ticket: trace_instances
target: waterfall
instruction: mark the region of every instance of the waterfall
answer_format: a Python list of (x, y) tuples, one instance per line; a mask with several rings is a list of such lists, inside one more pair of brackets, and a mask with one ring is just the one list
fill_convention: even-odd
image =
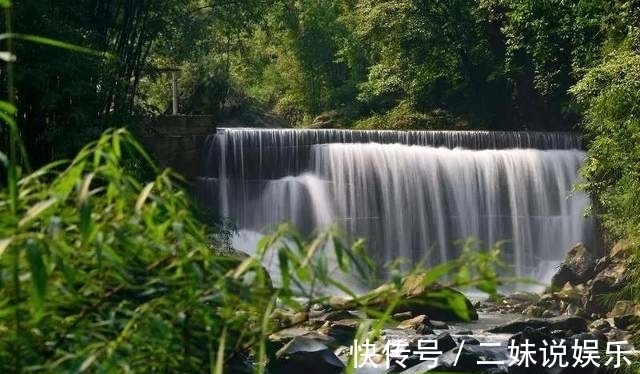
[(460, 131), (388, 131), (257, 129), (221, 129), (207, 140), (204, 173), (198, 184), (199, 199), (210, 209), (234, 220), (239, 228), (257, 231), (265, 230), (285, 220), (292, 222), (305, 233), (337, 221), (350, 235), (366, 238), (371, 256), (382, 264), (400, 258), (431, 265), (456, 257), (460, 250), (456, 240), (474, 237), (486, 244), (503, 241), (503, 259), (520, 275), (529, 275), (545, 280), (540, 271), (549, 270), (549, 264), (560, 261), (570, 246), (579, 241), (589, 244), (597, 242), (592, 220), (582, 217), (588, 200), (583, 192), (572, 192), (572, 186), (578, 179), (577, 171), (585, 158), (579, 136), (571, 133)]

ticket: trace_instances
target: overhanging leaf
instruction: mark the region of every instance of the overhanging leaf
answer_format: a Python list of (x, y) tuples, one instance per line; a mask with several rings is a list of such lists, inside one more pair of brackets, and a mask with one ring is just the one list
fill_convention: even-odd
[(16, 114), (17, 110), (17, 108), (12, 104), (8, 102), (4, 101), (0, 101), (0, 111), (2, 111), (10, 115), (12, 115)]
[(17, 40), (21, 40), (36, 43), (64, 49), (69, 50), (75, 52), (83, 53), (96, 56), (104, 57), (108, 57), (110, 56), (106, 53), (68, 43), (58, 40), (35, 35), (14, 33), (4, 33), (0, 35), (0, 40), (12, 39)]
[(3, 252), (8, 248), (11, 243), (13, 239), (14, 238), (3, 238), (5, 239), (0, 239), (0, 256), (2, 256)]
[(24, 217), (19, 221), (18, 226), (22, 227), (28, 223), (36, 219), (44, 212), (58, 202), (58, 199), (54, 198), (50, 198), (50, 199), (40, 202), (31, 207), (26, 213)]
[(452, 292), (448, 298), (449, 305), (452, 311), (464, 321), (470, 321), (471, 319), (465, 296)]
[(98, 355), (92, 354), (83, 361), (78, 370), (79, 373), (85, 372), (96, 360)]
[(135, 208), (135, 210), (138, 214), (142, 208), (142, 207), (149, 195), (154, 185), (153, 181), (145, 186), (138, 197), (136, 201)]

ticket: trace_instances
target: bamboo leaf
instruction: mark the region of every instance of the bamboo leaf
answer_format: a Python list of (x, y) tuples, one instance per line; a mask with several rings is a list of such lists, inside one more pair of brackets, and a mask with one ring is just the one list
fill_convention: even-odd
[(450, 307), (452, 311), (464, 321), (470, 321), (471, 319), (468, 306), (467, 305), (466, 299), (462, 294), (458, 294), (453, 292), (449, 292), (447, 299)]
[(135, 212), (139, 213), (143, 206), (151, 191), (154, 186), (154, 182), (151, 182), (145, 186), (138, 197), (136, 201), (135, 208)]
[(268, 340), (263, 338), (266, 337), (270, 334), (269, 324), (271, 315), (278, 300), (277, 294), (274, 294), (269, 301), (265, 310), (262, 316), (261, 332), (263, 339), (259, 339), (259, 344), (257, 358), (258, 365), (256, 374), (265, 374), (265, 366), (263, 363), (267, 362), (267, 357), (266, 340)]
[(333, 245), (337, 263), (341, 271), (346, 272), (347, 270), (347, 262), (345, 259), (344, 255), (345, 249), (342, 243), (337, 237), (332, 237)]
[(15, 118), (16, 111), (16, 107), (9, 103), (5, 101), (0, 101), (0, 117), (6, 124), (10, 131), (17, 146), (21, 156), (23, 160), (24, 165), (29, 169), (28, 160), (28, 156), (21, 137), (19, 135), (19, 130)]
[(219, 344), (217, 352), (215, 366), (214, 370), (214, 374), (223, 374), (224, 366), (224, 362), (225, 350), (227, 330), (226, 324), (223, 328), (220, 338)]
[(0, 35), (0, 40), (12, 39), (17, 40), (21, 40), (36, 43), (64, 49), (76, 52), (102, 57), (109, 57), (109, 54), (102, 52), (97, 51), (89, 48), (83, 47), (68, 43), (58, 40), (40, 36), (36, 35), (13, 33), (4, 33)]
[(291, 276), (289, 266), (289, 257), (287, 253), (286, 249), (282, 248), (278, 252), (278, 257), (279, 261), (278, 263), (280, 272), (282, 279), (282, 289), (289, 289), (290, 285)]
[(116, 131), (113, 135), (112, 138), (113, 148), (115, 156), (119, 159), (121, 156), (120, 136), (120, 132)]
[(13, 240), (13, 238), (2, 238), (4, 239), (0, 239), (0, 256), (2, 256), (3, 252), (7, 249)]
[(31, 207), (26, 213), (24, 217), (19, 221), (18, 226), (21, 227), (25, 226), (28, 223), (36, 219), (44, 212), (58, 202), (58, 198), (51, 198), (40, 202)]
[(91, 218), (92, 210), (91, 206), (87, 201), (80, 206), (80, 229), (81, 233), (82, 241), (85, 245), (87, 243), (92, 231), (93, 225)]
[(257, 244), (257, 247), (259, 258), (263, 258), (266, 254), (266, 253), (273, 244), (274, 240), (272, 235), (263, 235), (259, 240)]
[(431, 268), (426, 271), (422, 281), (424, 285), (428, 285), (432, 284), (440, 279), (450, 272), (454, 270), (456, 266), (454, 262), (446, 262), (435, 266)]
[(26, 244), (27, 254), (27, 259), (30, 267), (34, 296), (35, 305), (36, 309), (41, 309), (46, 293), (48, 278), (47, 270), (44, 262), (41, 248), (34, 240), (28, 240)]
[(77, 372), (80, 373), (84, 372), (85, 371), (96, 361), (97, 357), (95, 354), (92, 354), (83, 361)]
[(63, 198), (67, 197), (79, 179), (84, 169), (85, 163), (84, 161), (70, 167), (63, 174), (59, 176), (54, 184), (54, 188), (55, 192)]
[(17, 108), (12, 104), (8, 102), (4, 101), (0, 101), (0, 110), (10, 115), (15, 115), (17, 111)]
[[(135, 154), (143, 158), (147, 165), (154, 173), (158, 173), (158, 169), (153, 160), (141, 145), (134, 139), (128, 137), (127, 145), (131, 147), (135, 150)], [(120, 133), (126, 134), (130, 134), (125, 130), (121, 129)]]
[(471, 273), (470, 269), (466, 266), (462, 266), (458, 271), (455, 277), (455, 282), (459, 285), (468, 285), (471, 280)]
[(0, 111), (0, 119), (2, 119), (8, 126), (11, 131), (16, 132), (17, 132), (17, 128), (15, 120), (13, 116), (3, 111)]
[(83, 180), (83, 181), (82, 185), (78, 194), (78, 205), (83, 205), (86, 201), (89, 195), (89, 190), (92, 180), (94, 176), (94, 173), (89, 173)]
[(236, 269), (233, 274), (233, 278), (236, 279), (240, 278), (249, 268), (253, 266), (255, 259), (252, 257), (247, 257)]
[(60, 161), (55, 161), (43, 166), (27, 175), (24, 176), (18, 183), (18, 184), (23, 186), (36, 181), (46, 175), (55, 173), (54, 169), (61, 165), (68, 163), (64, 160), (58, 160)]

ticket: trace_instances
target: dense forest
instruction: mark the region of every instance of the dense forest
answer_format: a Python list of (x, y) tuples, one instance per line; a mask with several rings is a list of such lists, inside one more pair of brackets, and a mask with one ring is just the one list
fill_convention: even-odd
[[(145, 117), (171, 113), (171, 71), (177, 71), (180, 114), (213, 114), (217, 123), (252, 126), (376, 129), (459, 129), (573, 131), (583, 133), (587, 155), (580, 186), (592, 197), (591, 213), (600, 218), (607, 246), (624, 239), (634, 253), (626, 259), (630, 285), (619, 292), (627, 299), (640, 300), (637, 247), (640, 240), (640, 0), (236, 0), (77, 0), (0, 0), (3, 13), (0, 60), (1, 173), (0, 210), (0, 372), (27, 372), (265, 372), (264, 362), (275, 353), (264, 339), (296, 319), (276, 314), (278, 308), (305, 309), (292, 289), (304, 282), (344, 287), (326, 273), (326, 263), (309, 264), (316, 249), (331, 244), (343, 268), (370, 275), (361, 242), (344, 243), (332, 232), (311, 240), (284, 226), (260, 243), (263, 252), (284, 238), (295, 245), (277, 248), (285, 283), (275, 287), (257, 260), (224, 255), (228, 231), (202, 224), (200, 213), (169, 171), (159, 172), (132, 135)], [(488, 251), (437, 268), (428, 285), (446, 273), (455, 273), (451, 285), (480, 285), (480, 289), (495, 297), (497, 277), (492, 266), (499, 251)], [(436, 293), (463, 321), (472, 318), (461, 295), (437, 288)], [(371, 298), (395, 300), (376, 315), (383, 322), (403, 296), (389, 288)], [(247, 356), (261, 365), (246, 369)], [(132, 170), (144, 164), (145, 174)]]
[(638, 5), (632, 1), (465, 1), (369, 1), (335, 0), (206, 2), (181, 0), (177, 1), (81, 1), (69, 11), (68, 4), (54, 1), (18, 1), (15, 5), (14, 24), (17, 32), (42, 35), (109, 54), (103, 58), (17, 42), (16, 86), (25, 138), (38, 164), (73, 151), (110, 125), (130, 123), (130, 117), (170, 112), (170, 73), (165, 69), (179, 69), (180, 114), (212, 114), (253, 126), (265, 112), (283, 119), (290, 125), (371, 128), (444, 128), (558, 130), (577, 130), (585, 112), (570, 91), (589, 71), (637, 47)]
[(182, 0), (174, 1), (80, 1), (71, 8), (59, 1), (17, 1), (13, 8), (13, 25), (17, 33), (40, 35), (92, 50), (100, 54), (75, 53), (45, 45), (16, 40), (15, 99), (20, 112), (17, 118), (33, 166), (71, 155), (110, 126), (134, 125), (144, 116), (171, 112), (171, 75), (166, 69), (178, 69), (180, 114), (213, 114), (223, 124), (336, 127), (407, 129), (474, 129), (582, 131), (593, 144), (590, 151), (595, 158), (586, 166), (587, 186), (606, 216), (615, 221), (623, 215), (625, 222), (616, 222), (611, 231), (618, 232), (620, 226), (635, 227), (638, 218), (621, 206), (638, 204), (635, 193), (624, 194), (637, 184), (635, 118), (638, 51), (640, 47), (640, 4), (635, 1), (444, 0), (440, 1), (258, 0), (219, 2)]

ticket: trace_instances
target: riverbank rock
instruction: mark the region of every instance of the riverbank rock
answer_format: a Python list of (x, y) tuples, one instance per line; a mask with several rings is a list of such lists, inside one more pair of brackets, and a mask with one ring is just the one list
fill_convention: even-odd
[(334, 311), (329, 311), (323, 314), (322, 314), (315, 318), (320, 321), (336, 321), (350, 319), (355, 319), (359, 316), (347, 310), (336, 310)]
[(614, 324), (617, 328), (624, 329), (628, 329), (631, 325), (635, 324), (640, 323), (640, 305), (632, 301), (625, 300), (616, 302), (615, 306), (609, 313), (609, 317), (613, 318)]
[(594, 256), (582, 243), (579, 243), (570, 249), (560, 266), (557, 273), (552, 277), (551, 286), (555, 288), (562, 288), (567, 282), (574, 286), (585, 282), (593, 276), (594, 269), (596, 264), (596, 260)]
[(547, 290), (547, 293), (542, 294), (535, 303), (525, 308), (522, 314), (528, 317), (543, 318), (549, 318), (561, 315), (577, 315), (583, 317), (587, 317), (582, 307), (582, 297), (585, 292), (585, 287), (583, 284), (573, 285), (568, 281), (561, 289), (555, 292), (551, 289)]
[(451, 350), (438, 357), (436, 368), (429, 368), (434, 364), (430, 361), (421, 361), (416, 365), (400, 372), (402, 374), (421, 374), (433, 371), (439, 373), (445, 372), (462, 373), (471, 373), (488, 374), (507, 373), (508, 369), (507, 365), (489, 364), (478, 364), (479, 361), (497, 361), (504, 360), (508, 362), (508, 357), (505, 352), (497, 349), (475, 346), (471, 347), (465, 345), (458, 354), (458, 349)]
[(631, 247), (627, 242), (621, 241), (613, 247), (609, 256), (600, 259), (595, 266), (595, 277), (586, 283), (586, 289), (582, 299), (583, 307), (587, 314), (604, 315), (610, 310), (610, 306), (606, 301), (606, 295), (618, 291), (628, 283), (628, 264)]
[(275, 323), (281, 328), (287, 328), (293, 326), (302, 324), (308, 320), (308, 315), (306, 312), (296, 311), (288, 309), (281, 309), (275, 309), (271, 316), (271, 320)]
[[(557, 272), (553, 277), (551, 287), (545, 291), (537, 302), (530, 304), (522, 301), (524, 315), (534, 317), (545, 317), (555, 315), (576, 315), (593, 319), (605, 316), (611, 310), (610, 295), (622, 289), (629, 282), (629, 256), (633, 246), (625, 241), (620, 241), (613, 247), (608, 255), (596, 260), (584, 245), (578, 244), (570, 249)], [(517, 311), (518, 307), (513, 305), (509, 310)], [(500, 310), (504, 309), (499, 306)]]
[(357, 332), (359, 325), (361, 321), (356, 319), (344, 319), (346, 320), (332, 321), (328, 321), (322, 326), (317, 330), (317, 332), (331, 337), (340, 343), (344, 345), (348, 345), (352, 344)]
[(491, 313), (495, 312), (506, 313), (520, 313), (532, 317), (540, 317), (544, 311), (545, 307), (538, 308), (536, 305), (540, 299), (540, 295), (529, 292), (518, 291), (512, 294), (504, 296), (502, 295), (479, 303), (478, 308), (481, 311)]
[(392, 315), (392, 318), (397, 321), (403, 321), (409, 319), (411, 319), (413, 316), (414, 315), (410, 312), (403, 312), (401, 313), (396, 313)]
[(430, 326), (430, 322), (426, 315), (419, 315), (419, 316), (409, 319), (403, 321), (396, 327), (399, 329), (411, 330), (418, 334), (423, 335), (433, 334), (434, 332)]
[(501, 325), (500, 325), (488, 330), (491, 333), (517, 333), (522, 331), (526, 328), (537, 329), (544, 328), (550, 331), (556, 330), (569, 331), (574, 333), (587, 332), (587, 321), (581, 317), (573, 316), (562, 316), (558, 317), (545, 319), (534, 318), (514, 321)]
[(344, 363), (325, 345), (313, 339), (302, 337), (295, 337), (276, 353), (276, 358), (268, 363), (268, 371), (273, 374), (299, 373), (312, 374), (323, 374), (342, 373), (345, 367)]
[(611, 329), (611, 325), (607, 319), (605, 319), (601, 318), (592, 322), (589, 326), (590, 331), (597, 331), (602, 333), (606, 333), (610, 331)]
[(434, 329), (439, 330), (448, 330), (449, 328), (449, 327), (445, 322), (436, 320), (430, 320), (429, 322), (429, 326)]
[(449, 332), (444, 332), (434, 337), (437, 342), (438, 351), (439, 350), (443, 352), (446, 352), (457, 347), (457, 344)]
[(522, 314), (528, 317), (539, 318), (543, 317), (544, 312), (549, 310), (542, 307), (535, 305), (529, 305), (522, 313)]

